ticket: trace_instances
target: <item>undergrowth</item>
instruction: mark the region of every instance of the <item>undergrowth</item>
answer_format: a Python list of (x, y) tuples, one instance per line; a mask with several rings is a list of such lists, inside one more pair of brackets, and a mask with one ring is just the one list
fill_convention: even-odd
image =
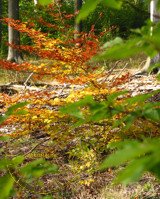
[[(43, 198), (47, 197), (50, 198), (72, 198), (80, 189), (85, 187), (91, 190), (96, 181), (96, 177), (103, 172), (102, 170), (108, 168), (106, 175), (111, 175), (114, 171), (114, 167), (127, 164), (129, 160), (136, 165), (129, 164), (128, 170), (119, 177), (119, 181), (130, 182), (138, 179), (144, 171), (150, 171), (159, 177), (158, 167), (160, 162), (157, 156), (158, 152), (154, 142), (158, 144), (160, 114), (159, 109), (159, 102), (152, 103), (148, 100), (159, 91), (132, 97), (130, 92), (120, 91), (118, 86), (129, 81), (130, 74), (124, 74), (109, 81), (107, 78), (112, 74), (111, 71), (106, 71), (106, 67), (90, 60), (101, 51), (99, 39), (94, 33), (94, 28), (88, 33), (82, 33), (77, 40), (73, 40), (73, 33), (67, 34), (67, 40), (58, 38), (51, 38), (45, 33), (34, 29), (33, 24), (24, 23), (10, 19), (4, 19), (4, 23), (9, 23), (13, 28), (30, 37), (33, 45), (29, 46), (24, 45), (18, 46), (8, 44), (21, 51), (27, 51), (45, 61), (37, 62), (25, 62), (21, 64), (11, 63), (4, 60), (0, 60), (2, 70), (10, 70), (26, 73), (33, 73), (32, 78), (35, 81), (40, 81), (46, 77), (57, 82), (57, 85), (46, 87), (37, 91), (32, 91), (26, 88), (17, 94), (10, 96), (4, 93), (0, 93), (0, 100), (1, 104), (0, 108), (1, 146), (1, 188), (5, 190), (1, 198), (6, 198), (10, 196), (14, 198), (32, 197)], [(112, 54), (115, 58), (119, 60), (121, 55), (117, 54), (118, 59), (115, 52), (120, 52), (121, 46), (128, 49), (124, 57), (129, 57), (133, 47), (139, 44), (142, 51), (146, 43), (138, 38), (130, 43), (124, 42), (120, 40), (120, 45), (113, 45), (113, 48), (109, 48), (97, 57), (98, 61), (102, 61), (105, 56), (110, 60)], [(105, 157), (116, 150), (115, 147), (119, 149), (108, 159), (101, 164)], [(147, 140), (150, 147), (146, 147)], [(111, 41), (111, 46), (116, 41)], [(131, 154), (126, 154), (129, 149)], [(125, 152), (123, 158), (121, 152)], [(108, 149), (107, 145), (113, 147)], [(131, 175), (124, 175), (128, 172)], [(77, 43), (82, 44), (77, 47)], [(131, 141), (126, 141), (126, 139), (131, 139)], [(132, 54), (136, 54), (134, 50)], [(134, 168), (138, 173), (134, 172)], [(66, 87), (59, 87), (62, 85)]]

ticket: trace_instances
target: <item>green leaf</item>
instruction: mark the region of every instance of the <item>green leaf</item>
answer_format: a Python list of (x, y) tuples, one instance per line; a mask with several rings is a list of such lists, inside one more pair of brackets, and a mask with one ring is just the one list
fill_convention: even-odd
[(38, 177), (42, 176), (44, 172), (42, 168), (42, 166), (45, 162), (45, 160), (41, 158), (39, 159), (38, 159), (29, 163), (22, 167), (20, 171), (26, 176), (31, 177)]
[(47, 195), (49, 196), (45, 196), (41, 199), (53, 199), (53, 196)]
[(89, 118), (90, 121), (95, 121), (93, 122), (97, 121), (100, 121), (104, 119), (109, 118), (111, 117), (111, 113), (110, 113), (109, 109), (108, 109), (104, 107), (103, 109), (99, 110), (98, 110), (92, 115), (91, 113), (91, 116)]
[(0, 178), (0, 191), (1, 189), (0, 197), (1, 199), (5, 199), (9, 198), (10, 193), (13, 187), (14, 181), (14, 179), (8, 174)]
[(0, 160), (0, 170), (4, 169), (9, 165), (11, 164), (11, 160), (6, 158), (4, 158)]
[(61, 108), (60, 111), (61, 113), (68, 114), (72, 116), (76, 117), (80, 119), (84, 119), (84, 117), (82, 113), (78, 108), (76, 104), (72, 103), (74, 104), (71, 104)]
[(157, 6), (159, 12), (160, 10), (160, 1), (158, 0), (157, 2)]
[(118, 0), (103, 0), (102, 2), (108, 7), (110, 7), (116, 9), (120, 9), (122, 4), (122, 1)]
[(46, 164), (44, 166), (44, 173), (46, 174), (53, 173), (57, 173), (59, 168), (58, 167), (58, 166), (54, 164), (50, 164), (46, 162)]
[(58, 166), (54, 164), (50, 165), (52, 164), (47, 163), (44, 159), (40, 158), (41, 159), (38, 159), (29, 163), (26, 165), (22, 167), (20, 171), (27, 177), (31, 178), (35, 177), (39, 177), (45, 174), (52, 173), (56, 173), (58, 170)]
[(95, 10), (97, 6), (102, 0), (86, 0), (81, 9), (76, 19), (76, 22), (79, 23), (80, 21), (85, 19), (85, 17), (86, 19), (88, 15)]
[(123, 41), (120, 37), (116, 37), (115, 39), (105, 43), (104, 44), (102, 47), (102, 49), (109, 48), (115, 45), (123, 43)]
[(8, 108), (7, 112), (5, 114), (8, 116), (13, 114), (14, 112), (15, 111), (19, 108), (21, 108), (28, 104), (28, 102), (22, 102), (18, 103), (14, 105), (12, 105), (12, 106)]
[[(112, 154), (105, 160), (104, 161), (100, 167), (101, 170), (114, 166), (118, 166), (128, 161), (133, 159), (134, 158), (140, 157), (142, 155), (153, 150), (153, 146), (151, 145), (145, 146), (148, 144), (141, 143), (134, 141), (135, 142), (128, 140), (130, 141), (121, 142), (121, 146), (123, 146), (123, 148), (118, 150), (113, 154)], [(120, 143), (119, 144), (120, 146)]]
[(26, 115), (28, 112), (29, 111), (23, 110), (19, 110), (14, 114), (17, 115)]
[(38, 0), (38, 3), (44, 6), (49, 4), (54, 3), (54, 0)]
[(127, 184), (134, 181), (138, 180), (141, 175), (146, 171), (149, 171), (153, 173), (158, 176), (159, 179), (160, 177), (159, 167), (160, 165), (160, 153), (159, 149), (160, 145), (160, 139), (158, 138), (148, 138), (141, 142), (134, 140), (127, 140), (120, 142), (110, 144), (110, 148), (118, 148), (118, 150), (114, 153), (116, 154), (111, 154), (102, 164), (100, 167), (101, 171), (109, 167), (115, 166), (119, 166), (125, 163), (125, 164), (128, 163), (128, 167), (127, 165), (124, 170), (119, 174), (115, 181), (117, 183), (122, 183)]
[(156, 78), (157, 78), (158, 81), (160, 81), (160, 74), (158, 74)]
[[(150, 140), (147, 145), (147, 142), (146, 145), (147, 148), (148, 144), (152, 146), (152, 152), (146, 154), (146, 156), (142, 157), (140, 157), (134, 160), (126, 167), (124, 171), (123, 171), (118, 175), (116, 180), (114, 181), (118, 183), (120, 182), (124, 184), (127, 184), (131, 182), (137, 181), (144, 172), (149, 171), (153, 172), (155, 175), (159, 176), (160, 172), (159, 170), (160, 166), (160, 154), (158, 150), (159, 149), (159, 145), (155, 147), (154, 146), (153, 144), (159, 144), (160, 144), (159, 142), (155, 143), (157, 142), (154, 143), (154, 139), (150, 139)], [(153, 143), (151, 142), (153, 141)]]
[(128, 91), (119, 91), (121, 92), (116, 92), (111, 94), (107, 96), (107, 100), (110, 102), (113, 102), (116, 98), (117, 100), (117, 97), (124, 95), (128, 93)]
[(5, 115), (4, 116), (0, 116), (0, 124), (1, 124), (9, 117)]
[(23, 156), (18, 156), (12, 159), (12, 164), (13, 162), (14, 166), (17, 166), (23, 162), (24, 158)]
[(124, 101), (128, 103), (126, 104), (132, 105), (132, 104), (144, 102), (148, 99), (154, 94), (152, 93), (148, 93), (150, 94), (142, 94), (132, 97), (129, 98)]
[(144, 111), (143, 115), (148, 119), (150, 119), (156, 122), (160, 122), (160, 108), (156, 108), (158, 109), (148, 109)]
[(138, 54), (138, 53), (143, 51), (143, 47), (142, 42), (139, 38), (134, 38), (136, 39), (131, 39), (123, 43), (119, 43), (114, 45), (110, 48), (108, 48), (102, 53), (94, 57), (93, 60), (98, 61), (105, 60), (103, 59), (113, 60), (117, 60), (127, 58), (134, 55)]
[(6, 135), (4, 134), (4, 136), (0, 136), (0, 140), (3, 141), (7, 141), (12, 138), (10, 137), (12, 136)]
[(8, 119), (9, 116), (14, 114), (21, 115), (25, 114), (28, 112), (24, 110), (21, 110), (17, 111), (17, 113), (14, 112), (19, 108), (21, 108), (28, 104), (28, 102), (21, 102), (19, 103), (18, 103), (14, 105), (10, 106), (3, 116), (0, 116), (0, 124), (1, 124), (7, 119)]
[[(129, 114), (121, 120), (123, 120), (124, 123), (125, 121), (125, 125), (126, 124), (124, 128), (125, 130), (129, 129), (135, 120), (136, 118), (136, 114), (135, 116), (132, 112), (131, 114)], [(138, 117), (138, 116), (137, 115), (137, 117)]]
[(138, 141), (136, 140), (123, 140), (125, 141), (120, 141), (112, 142), (107, 145), (108, 148), (113, 149), (115, 148), (120, 149), (124, 148), (124, 146), (127, 147), (128, 145), (133, 147), (138, 144)]
[(90, 104), (94, 104), (94, 101), (92, 96), (87, 96), (83, 99), (78, 101), (79, 102), (71, 103), (69, 104), (64, 107), (60, 108), (60, 112), (66, 114), (68, 114), (72, 116), (76, 117), (80, 119), (84, 119), (84, 117), (80, 109), (80, 107), (83, 107)]
[(121, 172), (120, 172), (114, 182), (117, 183), (122, 183), (126, 185), (132, 182), (137, 181), (144, 172), (145, 172), (146, 164), (148, 164), (149, 160), (149, 158), (147, 157), (142, 158), (137, 160), (135, 160), (131, 163)]
[(157, 179), (158, 177), (160, 181), (160, 168), (159, 170), (160, 166), (160, 161), (159, 159), (159, 163), (158, 163), (154, 166), (148, 169), (150, 172), (157, 176)]

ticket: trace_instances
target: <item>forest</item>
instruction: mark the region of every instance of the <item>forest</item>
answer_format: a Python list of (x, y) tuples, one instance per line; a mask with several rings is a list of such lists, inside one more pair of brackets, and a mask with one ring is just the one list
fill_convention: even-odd
[(160, 0), (0, 0), (0, 199), (146, 199), (160, 199), (160, 76)]

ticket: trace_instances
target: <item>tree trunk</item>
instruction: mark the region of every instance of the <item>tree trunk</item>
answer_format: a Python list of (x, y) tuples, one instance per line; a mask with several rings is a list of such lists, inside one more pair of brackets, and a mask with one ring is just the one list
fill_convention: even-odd
[[(160, 12), (158, 11), (157, 4), (158, 1), (156, 0), (152, 0), (150, 4), (150, 11), (151, 9), (150, 14), (150, 18), (152, 22), (156, 23), (160, 21), (159, 19), (160, 15)], [(160, 61), (160, 53), (158, 53), (155, 57), (151, 59), (151, 61), (150, 65), (154, 64)], [(153, 29), (152, 31), (151, 29), (151, 35), (152, 33)], [(159, 17), (156, 17), (157, 16)]]
[[(154, 23), (156, 23), (160, 21), (159, 19), (160, 15), (160, 12), (158, 11), (157, 4), (158, 0), (152, 0), (150, 3), (150, 20)], [(140, 73), (142, 74), (147, 72), (150, 66), (155, 64), (159, 62), (160, 62), (160, 53), (159, 53), (153, 58), (148, 57), (146, 62), (143, 68)], [(153, 73), (156, 73), (160, 71), (160, 68), (157, 68), (153, 70)], [(151, 34), (152, 36), (153, 29), (152, 27), (151, 30)]]
[[(77, 39), (80, 35), (80, 34), (82, 31), (82, 22), (78, 23), (75, 23), (75, 31), (74, 38)], [(82, 2), (84, 1), (80, 0), (75, 0), (75, 8), (74, 6), (75, 9), (74, 11), (76, 15), (77, 13), (78, 11), (79, 13), (79, 9), (80, 10), (82, 6)]]
[[(2, 46), (2, 24), (0, 20), (0, 47), (1, 49)], [(0, 19), (2, 18), (2, 0), (0, 0)]]
[[(18, 20), (19, 18), (19, 0), (8, 0), (8, 17), (14, 19), (14, 20)], [(20, 33), (16, 30), (15, 30), (10, 26), (8, 24), (8, 40), (9, 44), (14, 45), (20, 45)], [(8, 48), (8, 55), (7, 60), (10, 61), (19, 63), (23, 60), (21, 52), (20, 52), (14, 48), (10, 46)]]
[(38, 4), (38, 0), (34, 0), (34, 5), (37, 5)]

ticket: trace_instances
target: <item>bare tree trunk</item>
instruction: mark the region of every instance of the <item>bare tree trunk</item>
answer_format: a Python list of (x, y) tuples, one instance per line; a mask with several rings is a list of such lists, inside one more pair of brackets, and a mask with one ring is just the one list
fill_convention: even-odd
[(38, 0), (34, 0), (34, 5), (37, 5), (38, 4)]
[[(82, 31), (82, 22), (78, 23), (75, 23), (75, 31), (74, 38), (77, 39)], [(80, 9), (81, 9), (83, 1), (81, 0), (75, 0), (75, 5), (74, 9), (75, 8), (74, 12), (75, 12), (76, 15), (77, 13)]]
[[(8, 0), (8, 17), (14, 19), (14, 20), (18, 20), (19, 18), (19, 0)], [(14, 45), (20, 45), (20, 33), (16, 30), (14, 30), (9, 24), (8, 27), (8, 40), (9, 44)], [(23, 59), (22, 56), (21, 52), (20, 52), (14, 48), (10, 46), (8, 48), (8, 55), (7, 59), (8, 61), (17, 62), (17, 63), (22, 62)]]
[[(0, 48), (1, 48), (2, 44), (2, 24), (0, 20)], [(2, 0), (0, 0), (0, 19), (2, 18)]]
[[(156, 23), (160, 21), (159, 19), (160, 15), (160, 12), (158, 12), (157, 3), (159, 1), (155, 0), (152, 0), (150, 3), (150, 20), (154, 23)], [(155, 64), (159, 62), (160, 62), (160, 53), (159, 53), (153, 58), (148, 57), (146, 62), (143, 68), (140, 73), (142, 74), (147, 72), (150, 66)], [(155, 73), (159, 72), (160, 68), (158, 68), (153, 71)], [(151, 34), (152, 36), (153, 29), (152, 27), (151, 30)]]

